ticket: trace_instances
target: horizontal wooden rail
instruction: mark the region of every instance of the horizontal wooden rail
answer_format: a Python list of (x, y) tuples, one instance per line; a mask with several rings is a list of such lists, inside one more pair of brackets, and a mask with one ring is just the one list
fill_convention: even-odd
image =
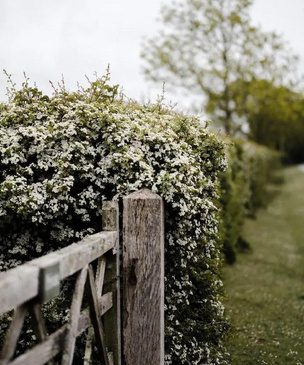
[[(14, 360), (10, 362), (10, 365), (43, 365), (63, 350), (64, 345), (64, 341), (67, 335), (69, 329), (68, 324), (66, 324), (54, 333), (49, 336), (46, 341), (36, 346), (32, 349), (28, 351)], [(87, 308), (80, 313), (77, 329), (77, 335), (83, 333), (91, 324), (89, 308)], [(107, 293), (100, 298), (99, 302), (99, 306), (101, 315), (103, 315), (112, 307), (113, 303), (112, 293)]]
[[(103, 231), (88, 237), (80, 241), (62, 249), (51, 253), (29, 262), (16, 268), (0, 274), (0, 315), (38, 296), (41, 296), (42, 302), (52, 298), (58, 294), (60, 281), (80, 270), (83, 267), (112, 249), (116, 249), (118, 235), (116, 231)], [(41, 284), (41, 277), (43, 277), (43, 284)]]

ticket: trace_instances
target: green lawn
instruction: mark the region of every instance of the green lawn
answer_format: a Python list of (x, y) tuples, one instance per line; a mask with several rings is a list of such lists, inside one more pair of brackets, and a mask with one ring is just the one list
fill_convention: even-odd
[(295, 167), (283, 169), (285, 184), (279, 186), (280, 191), (266, 209), (260, 210), (255, 220), (247, 220), (244, 229), (244, 237), (252, 244), (253, 253), (240, 255), (237, 262), (234, 266), (224, 268), (224, 280), (227, 292), (226, 313), (230, 321), (234, 326), (234, 334), (228, 345), (232, 365), (255, 365), (262, 364), (299, 365), (304, 364), (304, 173)]

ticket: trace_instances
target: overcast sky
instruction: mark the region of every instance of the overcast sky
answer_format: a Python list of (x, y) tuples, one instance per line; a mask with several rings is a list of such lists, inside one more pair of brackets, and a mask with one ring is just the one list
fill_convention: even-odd
[[(122, 85), (127, 96), (140, 100), (144, 97), (154, 99), (157, 93), (156, 89), (150, 87), (141, 73), (140, 46), (143, 38), (153, 36), (159, 26), (156, 20), (162, 3), (170, 3), (170, 0), (54, 0), (50, 1), (40, 0), (0, 0), (0, 101), (5, 101), (6, 79), (2, 73), (2, 68), (11, 73), (19, 86), (22, 81), (24, 71), (44, 92), (50, 92), (49, 80), (56, 82), (60, 80), (63, 73), (67, 85), (70, 90), (76, 89), (78, 81), (85, 85), (85, 74), (93, 79), (94, 72), (103, 75), (108, 64), (110, 64), (112, 82)], [(264, 30), (273, 30), (284, 35), (285, 39), (289, 41), (295, 52), (303, 57), (301, 68), (304, 73), (304, 0), (256, 0), (252, 12), (254, 22), (261, 25)]]

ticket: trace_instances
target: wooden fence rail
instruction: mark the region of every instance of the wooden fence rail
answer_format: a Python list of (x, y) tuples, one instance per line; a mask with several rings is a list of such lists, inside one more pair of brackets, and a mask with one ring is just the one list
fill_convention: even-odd
[[(118, 202), (103, 202), (103, 231), (88, 237), (77, 243), (29, 262), (16, 268), (0, 274), (0, 315), (14, 309), (14, 313), (2, 347), (0, 358), (0, 365), (33, 365), (54, 364), (53, 358), (61, 352), (61, 365), (69, 365), (73, 363), (76, 337), (87, 330), (87, 337), (83, 363), (88, 365), (92, 363), (92, 348), (94, 344), (98, 350), (98, 360), (101, 365), (139, 365), (164, 365), (164, 280), (163, 203), (161, 198), (146, 188), (125, 198), (124, 203), (122, 235), (119, 226)], [(76, 276), (68, 322), (52, 334), (48, 334), (41, 305), (60, 294), (60, 282), (72, 275)], [(33, 329), (38, 343), (20, 356), (14, 355), (27, 313), (31, 317)], [(88, 308), (81, 309), (84, 296), (88, 303)], [(122, 301), (120, 284), (123, 280)], [(122, 236), (123, 246), (118, 245)]]

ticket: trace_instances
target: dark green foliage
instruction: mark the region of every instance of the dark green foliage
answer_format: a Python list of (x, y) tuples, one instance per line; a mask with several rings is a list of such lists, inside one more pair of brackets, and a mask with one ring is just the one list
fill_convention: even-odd
[(246, 217), (254, 217), (257, 209), (265, 205), (268, 199), (267, 184), (274, 179), (274, 175), (280, 164), (280, 155), (268, 149), (243, 140), (235, 140), (227, 146), (228, 164), (228, 169), (221, 174), (221, 196), (220, 200), (221, 210), (221, 232), (223, 243), (223, 250), (227, 263), (231, 264), (235, 262), (238, 252), (248, 251), (250, 249), (249, 244), (241, 237), (241, 228)]
[(287, 162), (298, 163), (304, 161), (304, 97), (301, 91), (295, 91), (291, 88), (283, 85), (279, 85), (264, 79), (255, 79), (250, 82), (239, 80), (230, 85), (234, 93), (234, 102), (238, 107), (238, 116), (244, 118), (248, 123), (249, 131), (248, 135), (249, 139), (257, 143), (278, 151), (282, 154)]

